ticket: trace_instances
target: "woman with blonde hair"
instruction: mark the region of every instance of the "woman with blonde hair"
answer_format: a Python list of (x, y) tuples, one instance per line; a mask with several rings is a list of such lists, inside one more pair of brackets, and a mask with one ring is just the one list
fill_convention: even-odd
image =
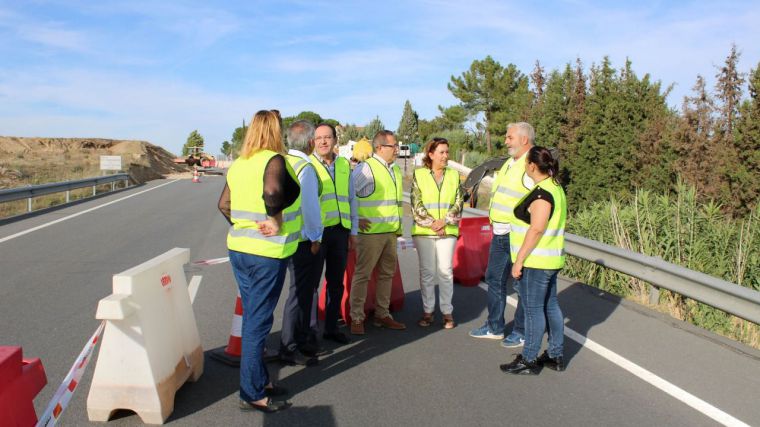
[(286, 394), (285, 390), (272, 383), (263, 360), (265, 342), (273, 323), (273, 311), (277, 304), (283, 285), (288, 258), (295, 252), (300, 234), (299, 215), (288, 215), (294, 218), (283, 218), (283, 212), (287, 207), (289, 212), (299, 199), (300, 189), (293, 170), (284, 157), (285, 151), (281, 135), (281, 120), (278, 112), (263, 110), (255, 114), (248, 129), (239, 157), (229, 168), (226, 184), (219, 201), (219, 209), (231, 224), (227, 239), (231, 265), (237, 281), (243, 307), (242, 335), (242, 351), (240, 365), (240, 409), (245, 410), (258, 410), (264, 412), (274, 412), (288, 408), (291, 404), (285, 400), (275, 401), (271, 397)]
[(430, 326), (434, 320), (435, 298), (435, 284), (439, 285), (439, 304), (443, 319), (443, 327), (447, 329), (454, 328), (453, 307), (451, 302), (453, 294), (453, 271), (452, 264), (463, 204), (463, 193), (458, 172), (447, 166), (449, 151), (448, 141), (444, 138), (434, 138), (424, 148), (423, 167), (416, 169), (412, 183), (411, 200), (414, 223), (412, 227), (412, 234), (419, 257), (420, 285), (424, 313), (417, 325), (424, 327)]

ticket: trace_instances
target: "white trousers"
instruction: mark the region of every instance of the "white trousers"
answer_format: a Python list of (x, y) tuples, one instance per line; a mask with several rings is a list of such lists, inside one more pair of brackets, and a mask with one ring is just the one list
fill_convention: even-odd
[(443, 237), (423, 236), (414, 236), (413, 238), (419, 258), (420, 286), (423, 308), (426, 313), (433, 313), (435, 308), (435, 285), (439, 285), (439, 301), (441, 313), (445, 315), (453, 313), (452, 301), (453, 291), (453, 256), (457, 238), (452, 236)]

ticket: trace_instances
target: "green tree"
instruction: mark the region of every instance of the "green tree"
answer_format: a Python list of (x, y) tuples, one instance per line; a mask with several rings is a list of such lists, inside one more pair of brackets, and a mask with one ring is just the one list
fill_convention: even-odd
[(376, 133), (382, 130), (385, 130), (385, 126), (377, 115), (368, 125), (364, 127), (362, 135), (366, 137), (371, 141), (374, 137)]
[(230, 155), (236, 157), (240, 151), (244, 141), (247, 130), (247, 126), (244, 119), (242, 125), (234, 129), (231, 139), (231, 146)]
[(684, 98), (681, 115), (678, 121), (674, 143), (674, 150), (679, 159), (676, 171), (688, 184), (694, 185), (698, 194), (714, 196), (716, 192), (711, 171), (715, 147), (711, 142), (715, 125), (714, 113), (715, 107), (714, 101), (707, 91), (704, 78), (698, 74), (697, 80), (692, 89), (694, 96)]
[(469, 70), (456, 77), (452, 76), (448, 88), (453, 95), (460, 100), (465, 110), (472, 115), (483, 114), (484, 120), (487, 151), (491, 153), (492, 149), (491, 138), (491, 133), (504, 134), (507, 122), (527, 119), (529, 114), (532, 100), (528, 85), (528, 79), (517, 68), (513, 63), (505, 67), (488, 55), (483, 61), (474, 60)]
[(226, 141), (223, 141), (221, 149), (223, 155), (228, 156), (231, 154), (232, 146), (229, 141), (225, 140)]
[(338, 141), (339, 145), (344, 145), (351, 141), (358, 141), (363, 135), (356, 125), (352, 124), (348, 124), (343, 127), (343, 131), (339, 135), (339, 139)]
[(199, 147), (199, 151), (202, 151), (204, 146), (204, 141), (203, 137), (199, 134), (197, 130), (193, 130), (189, 135), (186, 142), (183, 147), (182, 152), (182, 156), (186, 156), (192, 153), (192, 147)]
[(314, 112), (310, 111), (303, 111), (297, 115), (296, 118), (298, 120), (307, 120), (311, 122), (312, 124), (316, 125), (322, 122), (323, 121), (322, 117), (318, 114)]
[(418, 126), (418, 115), (412, 108), (410, 101), (406, 100), (397, 132), (397, 139), (405, 144), (409, 144), (418, 143), (419, 139)]
[[(572, 178), (568, 186), (568, 196), (573, 199), (577, 206), (609, 198), (613, 194), (628, 194), (635, 190), (637, 173), (642, 164), (639, 154), (642, 134), (657, 141), (659, 137), (649, 130), (653, 114), (665, 108), (665, 97), (661, 92), (660, 84), (650, 82), (648, 75), (640, 80), (632, 69), (630, 61), (618, 72), (612, 68), (609, 58), (605, 57), (600, 66), (592, 66), (590, 90), (585, 100), (585, 112), (578, 134), (578, 150), (571, 172)], [(647, 156), (647, 165), (653, 161)]]
[(733, 166), (731, 174), (734, 199), (733, 203), (738, 213), (743, 214), (749, 213), (753, 206), (757, 206), (760, 195), (760, 62), (756, 68), (749, 73), (749, 99), (745, 100), (741, 106), (734, 130), (737, 161)]

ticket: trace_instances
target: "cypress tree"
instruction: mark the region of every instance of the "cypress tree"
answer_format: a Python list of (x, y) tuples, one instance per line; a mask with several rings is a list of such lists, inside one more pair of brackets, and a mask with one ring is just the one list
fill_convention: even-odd
[(406, 100), (397, 132), (397, 137), (400, 143), (408, 144), (417, 143), (419, 142), (418, 122), (418, 115), (412, 108), (410, 101)]
[(737, 155), (737, 162), (733, 165), (733, 172), (731, 177), (733, 182), (734, 205), (738, 214), (746, 214), (757, 204), (760, 192), (760, 62), (756, 68), (749, 73), (749, 99), (744, 101), (740, 108), (734, 131), (735, 148)]
[(695, 95), (684, 97), (681, 115), (674, 140), (674, 150), (679, 159), (678, 164), (674, 165), (674, 172), (678, 173), (687, 183), (694, 185), (700, 195), (714, 195), (715, 191), (711, 188), (714, 178), (710, 171), (714, 170), (711, 158), (715, 148), (711, 141), (715, 127), (714, 112), (715, 107), (712, 97), (707, 93), (704, 78), (698, 74), (696, 82), (692, 89)]

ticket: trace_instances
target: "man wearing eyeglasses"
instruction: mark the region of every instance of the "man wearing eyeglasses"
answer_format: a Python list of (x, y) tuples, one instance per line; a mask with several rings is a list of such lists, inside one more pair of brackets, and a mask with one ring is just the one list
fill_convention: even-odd
[(355, 335), (364, 335), (364, 307), (367, 295), (367, 286), (373, 271), (377, 267), (375, 326), (398, 330), (406, 329), (404, 324), (394, 320), (389, 311), (392, 283), (397, 261), (396, 237), (402, 234), (402, 177), (400, 169), (394, 162), (398, 153), (399, 145), (392, 131), (383, 130), (376, 133), (373, 139), (374, 154), (355, 168), (351, 176), (358, 201), (358, 232), (356, 250), (356, 265), (350, 293), (351, 319), (350, 332)]
[(337, 324), (343, 295), (343, 278), (347, 262), (348, 251), (355, 246), (358, 225), (356, 197), (350, 176), (351, 166), (347, 159), (337, 156), (334, 151), (337, 141), (335, 128), (331, 124), (321, 123), (315, 129), (313, 152), (310, 159), (322, 184), (322, 193), (320, 199), (321, 216), (324, 228), (321, 247), (321, 257), (319, 261), (319, 271), (325, 263), (326, 297), (323, 339), (345, 344), (350, 342), (348, 336), (338, 330)]

